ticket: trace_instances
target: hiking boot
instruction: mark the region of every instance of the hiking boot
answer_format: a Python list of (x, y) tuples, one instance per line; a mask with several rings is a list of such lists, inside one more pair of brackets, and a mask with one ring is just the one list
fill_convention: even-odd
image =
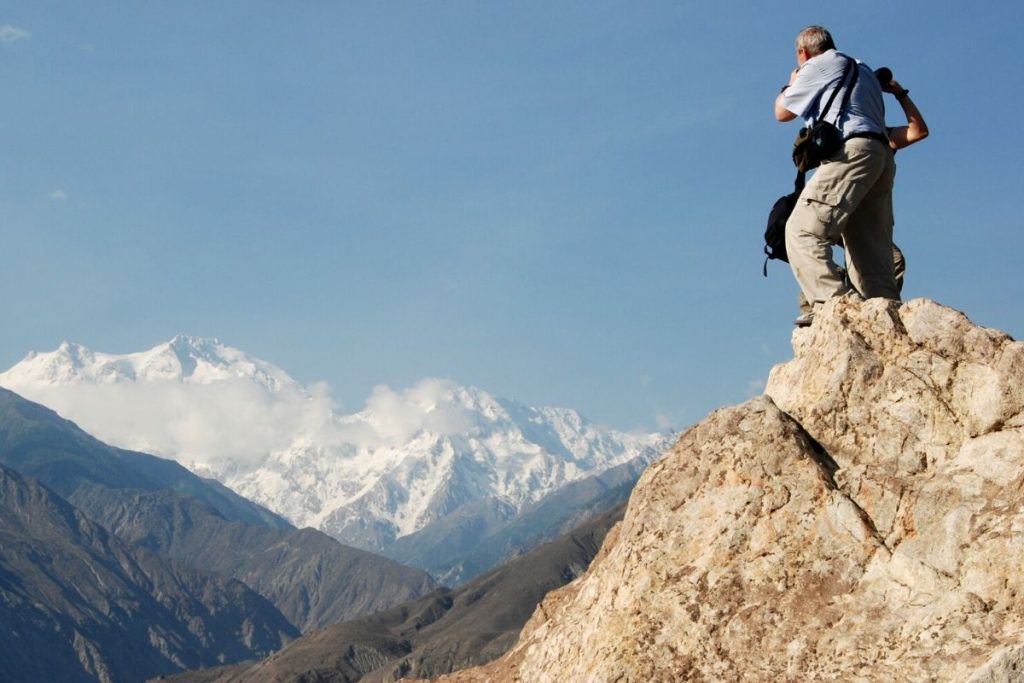
[(809, 327), (813, 323), (814, 317), (814, 312), (806, 312), (797, 317), (794, 322), (794, 325), (799, 328)]

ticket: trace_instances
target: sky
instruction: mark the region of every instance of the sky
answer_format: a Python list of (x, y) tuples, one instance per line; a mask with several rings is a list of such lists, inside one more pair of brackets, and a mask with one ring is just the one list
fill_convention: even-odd
[[(411, 387), (427, 377), (445, 378), (533, 405), (565, 406), (616, 429), (682, 429), (714, 409), (760, 393), (772, 365), (789, 360), (797, 289), (787, 265), (772, 261), (762, 277), (764, 223), (772, 203), (792, 187), (791, 144), (800, 124), (775, 122), (771, 105), (795, 64), (793, 37), (808, 23), (829, 26), (840, 49), (874, 66), (889, 66), (923, 111), (932, 136), (897, 156), (895, 237), (909, 260), (904, 298), (928, 297), (1020, 339), (1024, 332), (1021, 267), (1024, 127), (1019, 124), (1024, 67), (1019, 45), (1024, 3), (950, 3), (775, 3), (454, 1), (362, 2), (0, 2), (0, 370), (67, 340), (107, 353), (141, 352), (181, 333), (211, 337), (275, 364), (306, 385), (324, 381), (342, 410), (357, 411), (378, 386)], [(900, 107), (887, 95), (889, 123), (902, 123)]]

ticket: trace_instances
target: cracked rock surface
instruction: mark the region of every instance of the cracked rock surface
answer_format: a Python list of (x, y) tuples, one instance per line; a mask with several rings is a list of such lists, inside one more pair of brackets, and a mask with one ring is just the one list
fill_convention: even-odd
[(488, 666), (450, 674), (445, 681), (873, 681), (1024, 681), (1024, 345), (997, 331), (974, 326), (963, 314), (922, 298), (905, 304), (845, 299), (829, 301), (810, 328), (793, 332), (794, 360), (772, 369), (765, 396), (714, 412), (690, 430), (640, 478), (622, 523), (608, 535), (600, 554), (584, 577), (545, 598), (509, 654)]

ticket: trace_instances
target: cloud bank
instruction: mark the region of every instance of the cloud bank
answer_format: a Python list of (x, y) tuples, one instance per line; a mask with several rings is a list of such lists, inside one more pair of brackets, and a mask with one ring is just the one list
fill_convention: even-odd
[(307, 388), (272, 391), (241, 377), (200, 384), (171, 381), (31, 387), (7, 387), (28, 399), (43, 403), (100, 440), (112, 445), (172, 458), (193, 469), (219, 471), (229, 466), (241, 469), (257, 467), (269, 454), (282, 451), (298, 443), (336, 450), (340, 453), (402, 445), (423, 430), (446, 435), (466, 432), (475, 424), (471, 413), (454, 399), (457, 386), (449, 380), (429, 378), (399, 392), (383, 384), (374, 389), (362, 411), (353, 415), (339, 415), (329, 387), (323, 382)]
[(474, 421), (469, 411), (455, 399), (455, 393), (458, 388), (454, 382), (445, 379), (427, 378), (410, 387), (398, 392), (385, 385), (378, 385), (367, 400), (364, 410), (359, 413), (340, 419), (344, 429), (337, 435), (341, 440), (355, 445), (378, 447), (397, 446), (407, 442), (422, 430), (441, 435), (450, 435), (467, 432), (473, 428)]
[(13, 44), (21, 40), (26, 40), (31, 37), (31, 33), (24, 29), (8, 24), (0, 26), (0, 43), (8, 45)]
[(296, 391), (273, 393), (244, 379), (235, 379), (206, 384), (185, 384), (173, 381), (136, 384), (84, 385), (32, 388), (9, 387), (29, 399), (43, 403), (99, 439), (116, 446), (174, 458), (187, 465), (215, 466), (231, 460), (244, 465), (256, 465), (271, 452), (286, 448), (300, 435), (315, 436), (321, 432), (330, 433), (333, 414), (333, 403), (325, 386), (317, 385), (307, 394)]

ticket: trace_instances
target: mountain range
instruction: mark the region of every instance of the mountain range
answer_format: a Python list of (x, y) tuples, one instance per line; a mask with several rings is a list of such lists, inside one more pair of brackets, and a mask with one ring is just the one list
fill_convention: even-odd
[[(279, 368), (212, 339), (180, 336), (139, 354), (104, 354), (67, 342), (50, 353), (33, 353), (0, 376), (0, 384), (49, 406), (110, 443), (176, 459), (190, 469), (279, 514), (294, 525), (314, 527), (348, 545), (383, 554), (426, 569), (453, 584), (571, 528), (582, 516), (619, 503), (641, 470), (669, 444), (666, 435), (625, 433), (594, 425), (571, 409), (531, 407), (445, 380), (425, 380), (402, 392), (378, 386), (359, 413), (340, 414), (323, 385), (304, 387)], [(591, 484), (576, 488), (571, 505), (558, 501), (569, 485), (589, 480)], [(473, 556), (478, 546), (490, 560)], [(579, 500), (580, 490), (590, 490), (587, 500)]]
[[(0, 612), (14, 635), (0, 647), (0, 669), (15, 680), (139, 680), (147, 676), (248, 659), (273, 652), (300, 633), (386, 609), (432, 591), (437, 585), (426, 573), (342, 544), (313, 529), (296, 530), (281, 518), (212, 481), (202, 479), (175, 462), (106, 445), (46, 408), (0, 389), (0, 466), (5, 474), (0, 525)], [(53, 650), (52, 662), (29, 654)]]

